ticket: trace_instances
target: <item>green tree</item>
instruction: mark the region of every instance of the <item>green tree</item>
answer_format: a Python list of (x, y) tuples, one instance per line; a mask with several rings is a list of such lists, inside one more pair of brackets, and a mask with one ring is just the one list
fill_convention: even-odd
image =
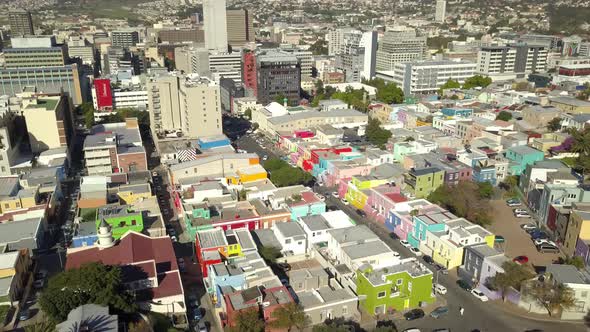
[(261, 317), (259, 311), (257, 307), (251, 309), (247, 309), (239, 311), (235, 318), (234, 326), (228, 329), (231, 332), (263, 332), (265, 329), (265, 324)]
[(488, 182), (479, 182), (478, 185), (478, 193), (480, 198), (485, 199), (489, 199), (493, 196), (494, 192), (494, 187)]
[[(286, 97), (285, 95), (281, 93), (280, 95), (279, 93), (279, 95), (275, 97), (274, 101), (282, 105), (283, 105), (285, 101), (284, 101)], [(289, 102), (290, 101), (287, 101), (287, 105)]]
[(247, 108), (244, 112), (244, 116), (248, 118), (249, 119), (253, 118), (252, 117), (252, 110), (251, 108)]
[(276, 170), (287, 167), (291, 167), (290, 166), (287, 162), (278, 158), (270, 158), (264, 162), (264, 168), (271, 173)]
[(95, 124), (94, 115), (95, 110), (92, 103), (86, 102), (80, 105), (80, 110), (84, 118), (85, 125), (89, 130)]
[(490, 278), (490, 284), (493, 288), (501, 291), (503, 299), (505, 299), (506, 292), (511, 288), (513, 288), (517, 290), (521, 290), (521, 285), (523, 281), (528, 280), (534, 277), (534, 273), (530, 271), (527, 266), (518, 264), (514, 262), (509, 261), (502, 263), (503, 273), (497, 273), (494, 277)]
[(384, 146), (392, 135), (391, 131), (382, 128), (379, 120), (371, 118), (368, 122), (365, 132), (365, 136), (370, 143), (379, 146)]
[(497, 115), (496, 120), (509, 121), (512, 119), (512, 114), (510, 112), (504, 111), (502, 111)]
[(459, 82), (455, 80), (451, 79), (448, 79), (447, 82), (444, 83), (439, 90), (439, 94), (442, 95), (444, 90), (447, 89), (457, 89), (461, 88), (461, 86)]
[(92, 303), (110, 307), (113, 310), (121, 312), (133, 312), (137, 310), (133, 295), (123, 287), (121, 267), (115, 266), (104, 265), (100, 263), (91, 263), (82, 266), (78, 269), (73, 269), (62, 272), (49, 280), (47, 287), (42, 294), (39, 301), (41, 308), (49, 317), (55, 321), (62, 321), (66, 319), (69, 312), (81, 305)]
[(259, 252), (262, 258), (263, 258), (270, 264), (274, 264), (276, 261), (278, 257), (279, 259), (282, 255), (279, 248), (274, 247), (270, 247), (262, 246), (259, 248)]
[(308, 173), (299, 168), (296, 168), (288, 166), (272, 171), (270, 178), (273, 183), (278, 187), (282, 187), (300, 184), (304, 184), (308, 183), (312, 180), (312, 176)]
[(467, 79), (463, 85), (463, 89), (470, 89), (478, 87), (482, 87), (482, 88), (486, 87), (492, 83), (492, 79), (488, 77), (485, 77), (480, 75), (476, 75)]
[(529, 294), (542, 306), (547, 310), (550, 316), (552, 315), (561, 308), (568, 309), (574, 306), (576, 301), (574, 291), (566, 285), (562, 284), (554, 284), (550, 282), (536, 280), (529, 289)]
[(479, 225), (486, 225), (492, 223), (491, 206), (488, 199), (481, 196), (479, 184), (471, 181), (461, 181), (455, 186), (444, 185), (438, 188), (428, 196), (428, 200), (444, 207), (459, 217), (463, 217)]
[(309, 51), (310, 51), (315, 55), (327, 55), (328, 53), (328, 43), (327, 41), (322, 39), (318, 39), (317, 41), (310, 46)]
[(387, 104), (401, 104), (404, 100), (404, 94), (401, 88), (400, 88), (394, 83), (388, 83), (382, 88), (377, 90), (376, 96), (377, 100), (381, 101)]
[(549, 121), (547, 125), (547, 129), (552, 132), (555, 132), (561, 129), (561, 119), (558, 117), (556, 117)]
[(275, 319), (270, 325), (273, 327), (281, 329), (285, 329), (289, 332), (294, 328), (297, 328), (297, 330), (303, 330), (304, 327), (309, 324), (309, 321), (301, 306), (293, 302), (288, 304), (277, 309), (273, 311), (272, 315)]
[(56, 331), (56, 325), (54, 322), (50, 321), (47, 320), (26, 326), (24, 329), (25, 332), (52, 332)]

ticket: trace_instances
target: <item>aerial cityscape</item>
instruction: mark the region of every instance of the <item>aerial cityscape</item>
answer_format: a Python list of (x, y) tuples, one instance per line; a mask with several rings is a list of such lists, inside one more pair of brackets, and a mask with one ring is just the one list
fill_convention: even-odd
[(47, 332), (223, 332), (431, 332), (590, 332), (590, 1), (584, 0), (106, 0), (0, 0), (0, 331)]

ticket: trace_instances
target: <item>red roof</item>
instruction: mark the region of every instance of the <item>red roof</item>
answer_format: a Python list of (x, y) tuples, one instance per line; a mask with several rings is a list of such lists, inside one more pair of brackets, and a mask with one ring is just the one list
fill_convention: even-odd
[(408, 199), (404, 196), (398, 193), (386, 193), (384, 195), (394, 202), (397, 203), (406, 202)]

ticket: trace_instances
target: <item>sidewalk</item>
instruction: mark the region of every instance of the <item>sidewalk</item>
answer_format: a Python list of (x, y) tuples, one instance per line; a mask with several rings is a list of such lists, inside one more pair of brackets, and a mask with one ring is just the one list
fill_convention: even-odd
[(562, 320), (555, 316), (551, 316), (547, 315), (530, 313), (524, 309), (517, 306), (512, 303), (508, 302), (504, 302), (501, 300), (497, 300), (493, 301), (489, 301), (488, 303), (495, 308), (502, 311), (507, 314), (541, 322), (552, 322), (556, 323), (565, 322), (573, 324), (577, 324), (581, 325), (585, 324), (583, 320)]

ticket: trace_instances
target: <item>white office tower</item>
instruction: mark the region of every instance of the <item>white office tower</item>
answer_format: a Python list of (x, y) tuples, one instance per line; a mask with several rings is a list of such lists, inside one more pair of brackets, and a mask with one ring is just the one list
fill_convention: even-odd
[(435, 21), (438, 22), (442, 23), (445, 21), (446, 13), (446, 0), (437, 0), (436, 2)]
[(426, 36), (418, 36), (414, 29), (403, 28), (399, 29), (386, 31), (383, 37), (379, 42), (376, 59), (376, 71), (392, 71), (396, 63), (411, 62), (415, 60), (424, 60), (428, 49)]
[(375, 76), (376, 66), (376, 56), (378, 41), (377, 31), (370, 31), (363, 33), (360, 43), (360, 47), (364, 48), (364, 59), (363, 68), (361, 72), (361, 77), (367, 80), (371, 79)]
[(205, 37), (205, 44), (208, 49), (220, 52), (228, 52), (227, 22), (226, 13), (226, 0), (203, 0), (203, 9)]

